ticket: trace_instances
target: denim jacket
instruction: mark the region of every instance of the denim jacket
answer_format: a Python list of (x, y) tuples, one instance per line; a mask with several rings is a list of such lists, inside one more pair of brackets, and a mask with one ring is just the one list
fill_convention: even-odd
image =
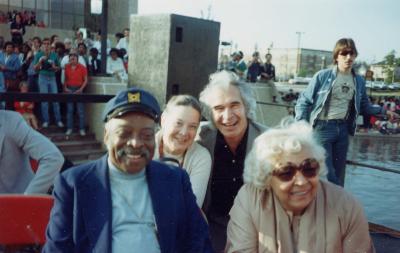
[[(314, 126), (316, 121), (324, 106), (332, 89), (333, 84), (337, 76), (337, 66), (332, 67), (334, 68), (325, 69), (316, 73), (306, 88), (302, 93), (297, 101), (295, 109), (296, 120), (305, 120), (309, 122)], [(365, 81), (362, 77), (358, 75), (352, 70), (353, 77), (355, 85), (354, 107), (350, 112), (347, 118), (349, 134), (354, 135), (356, 127), (356, 119), (359, 114), (375, 115), (378, 114), (385, 114), (386, 110), (378, 106), (372, 106), (366, 93)]]
[[(6, 79), (10, 79), (14, 80), (17, 78), (16, 76), (21, 66), (21, 63), (19, 58), (17, 54), (14, 53), (13, 52), (5, 62), (6, 66), (6, 70), (4, 72), (4, 78)], [(6, 59), (6, 55), (4, 52), (4, 56)]]
[[(5, 92), (6, 90), (4, 76), (3, 71), (0, 70), (0, 92)], [(4, 53), (0, 51), (0, 65), (6, 66), (5, 65), (5, 58)], [(2, 108), (1, 105), (0, 103), (0, 108)]]

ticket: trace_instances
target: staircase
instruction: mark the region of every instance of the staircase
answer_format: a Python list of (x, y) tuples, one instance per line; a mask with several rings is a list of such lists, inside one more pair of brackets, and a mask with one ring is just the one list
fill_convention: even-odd
[(97, 159), (105, 154), (106, 152), (102, 146), (101, 142), (97, 141), (94, 134), (90, 132), (87, 132), (86, 136), (80, 136), (78, 131), (76, 130), (69, 136), (65, 135), (65, 129), (54, 126), (50, 126), (45, 129), (40, 129), (39, 131), (46, 136), (58, 147), (65, 157), (75, 165), (78, 165), (90, 161)]

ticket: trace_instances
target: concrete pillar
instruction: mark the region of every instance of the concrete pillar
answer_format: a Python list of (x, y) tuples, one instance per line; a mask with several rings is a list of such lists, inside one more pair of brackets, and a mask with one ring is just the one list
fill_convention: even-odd
[[(122, 32), (123, 28), (129, 28), (130, 24), (129, 19), (131, 14), (137, 14), (138, 10), (138, 0), (108, 0), (108, 34), (112, 35), (118, 32)], [(100, 15), (94, 15), (90, 14), (90, 1), (85, 1), (85, 17), (85, 26), (93, 31), (97, 31), (100, 29), (101, 17)]]
[(218, 22), (171, 14), (164, 14), (160, 15), (132, 15), (131, 18), (129, 52), (129, 84), (147, 89), (155, 95), (162, 107), (172, 95), (179, 94), (188, 94), (198, 97), (199, 93), (207, 82), (210, 74), (216, 71), (217, 67), (220, 25)]
[(138, 14), (138, 0), (127, 0), (123, 1), (119, 0), (108, 0), (108, 34), (114, 34), (118, 32), (122, 32), (123, 28), (129, 28), (130, 24), (130, 20), (129, 19), (132, 14)]

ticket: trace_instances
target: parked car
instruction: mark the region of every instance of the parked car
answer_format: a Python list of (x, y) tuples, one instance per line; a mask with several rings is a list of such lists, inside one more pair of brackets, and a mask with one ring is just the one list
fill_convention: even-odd
[(366, 86), (365, 84), (366, 88), (371, 88), (369, 89), (373, 88), (373, 82), (371, 81), (366, 81)]
[(380, 81), (376, 82), (378, 81), (372, 83), (372, 89), (375, 90), (382, 90), (386, 89), (386, 84), (385, 86), (384, 82), (378, 82)]
[(288, 79), (290, 80), (288, 82), (291, 84), (308, 84), (311, 80), (313, 78), (305, 77), (296, 77), (292, 79)]
[(394, 88), (394, 90), (400, 90), (400, 83), (393, 83), (392, 85)]

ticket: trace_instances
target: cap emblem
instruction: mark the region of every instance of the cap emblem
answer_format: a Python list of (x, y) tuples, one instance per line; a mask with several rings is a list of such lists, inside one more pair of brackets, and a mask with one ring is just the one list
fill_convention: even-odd
[(139, 103), (141, 102), (140, 99), (141, 101), (140, 96), (140, 92), (133, 93), (129, 93), (128, 91), (128, 103)]

